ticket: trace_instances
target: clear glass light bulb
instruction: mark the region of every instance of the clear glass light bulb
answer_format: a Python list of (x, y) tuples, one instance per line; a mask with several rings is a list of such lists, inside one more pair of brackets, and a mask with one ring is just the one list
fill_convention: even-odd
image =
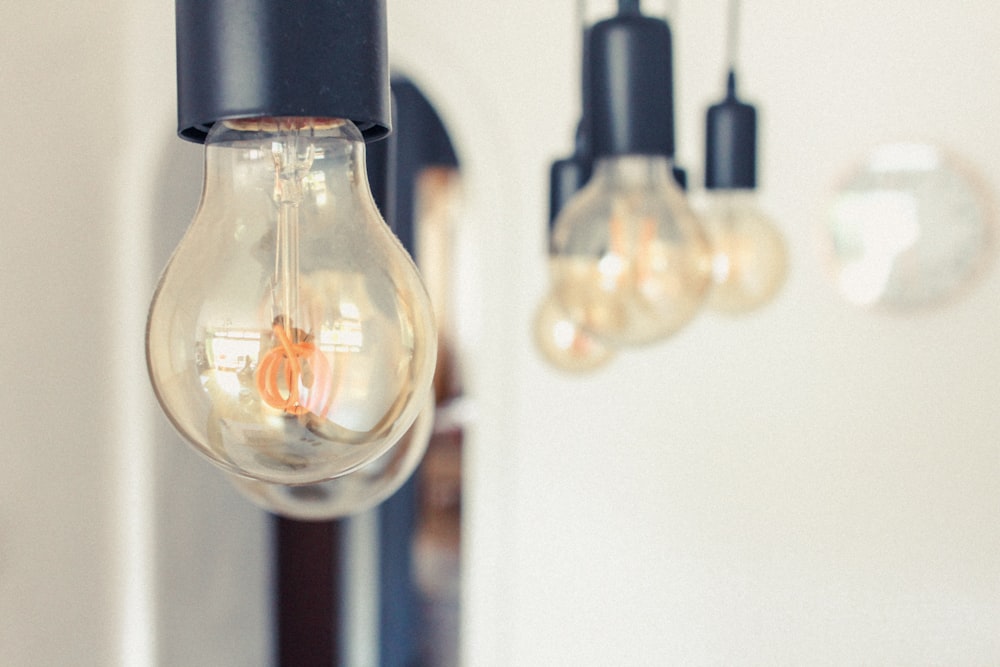
[(536, 312), (533, 329), (535, 344), (545, 360), (558, 369), (569, 372), (583, 373), (597, 369), (609, 362), (615, 355), (614, 349), (604, 344), (582, 331), (553, 297), (549, 294), (543, 301)]
[(753, 190), (710, 190), (708, 206), (702, 218), (712, 249), (712, 287), (707, 305), (712, 310), (733, 315), (743, 314), (763, 307), (775, 297), (785, 282), (788, 268), (787, 250), (784, 238), (770, 219), (760, 210)]
[(634, 346), (656, 342), (678, 331), (695, 316), (704, 301), (710, 282), (710, 249), (698, 219), (688, 204), (685, 196), (673, 180), (667, 157), (628, 155), (597, 160), (590, 182), (568, 202), (557, 220), (553, 238), (554, 254), (550, 262), (554, 298), (585, 332), (615, 347)]
[(293, 486), (271, 483), (230, 474), (226, 475), (235, 488), (246, 498), (266, 511), (293, 519), (305, 521), (325, 521), (357, 514), (374, 507), (394, 494), (411, 476), (424, 456), (431, 436), (435, 412), (433, 401), (429, 398), (423, 410), (397, 444), (377, 459), (348, 474), (320, 483)]
[(206, 139), (206, 173), (202, 201), (191, 225), (163, 274), (150, 310), (147, 331), (147, 364), (157, 399), (175, 426), (201, 452), (225, 470), (278, 484), (310, 484), (346, 474), (382, 456), (410, 427), (429, 395), (436, 354), (436, 333), (431, 305), (414, 263), (379, 215), (368, 188), (362, 135), (351, 122), (337, 119), (271, 118), (217, 122)]

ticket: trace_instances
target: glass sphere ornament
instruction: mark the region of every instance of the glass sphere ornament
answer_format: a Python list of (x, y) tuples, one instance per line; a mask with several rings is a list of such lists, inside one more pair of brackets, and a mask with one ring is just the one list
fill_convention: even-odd
[(980, 274), (991, 255), (994, 234), (992, 212), (985, 189), (969, 169), (954, 156), (935, 145), (924, 143), (896, 143), (879, 146), (866, 156), (839, 187), (830, 206), (824, 230), (826, 255), (836, 289), (849, 303), (895, 311), (908, 311), (939, 305), (956, 297)]
[(201, 202), (193, 221), (162, 276), (150, 310), (147, 328), (147, 364), (158, 400), (177, 430), (200, 452), (228, 472), (272, 483), (294, 485), (312, 484), (347, 474), (381, 458), (410, 428), (430, 394), (437, 349), (434, 318), (429, 299), (413, 261), (379, 215), (367, 184), (362, 133), (348, 120), (284, 117), (221, 121), (212, 126), (205, 143), (205, 184)]
[(271, 483), (230, 474), (226, 475), (234, 487), (246, 498), (264, 510), (288, 518), (303, 521), (323, 521), (346, 517), (371, 509), (390, 497), (411, 477), (426, 452), (433, 428), (435, 412), (433, 401), (429, 401), (397, 444), (378, 458), (347, 474), (328, 481), (303, 485), (287, 485)]

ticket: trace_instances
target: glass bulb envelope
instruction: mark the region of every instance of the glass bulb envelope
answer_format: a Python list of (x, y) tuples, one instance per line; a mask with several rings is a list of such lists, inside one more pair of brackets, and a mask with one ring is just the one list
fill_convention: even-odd
[(379, 215), (369, 191), (364, 162), (364, 142), (352, 122), (337, 119), (269, 118), (218, 122), (206, 140), (206, 178), (201, 203), (191, 225), (163, 274), (151, 307), (147, 329), (147, 365), (158, 400), (176, 428), (199, 451), (228, 472), (277, 484), (309, 484), (345, 475), (379, 458), (403, 436), (427, 401), (436, 358), (436, 333), (431, 305), (414, 263)]

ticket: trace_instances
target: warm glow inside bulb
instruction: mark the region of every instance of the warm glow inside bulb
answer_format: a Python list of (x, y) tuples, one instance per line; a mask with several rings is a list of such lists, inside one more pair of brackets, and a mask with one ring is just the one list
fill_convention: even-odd
[(351, 122), (336, 119), (279, 118), (216, 123), (206, 141), (206, 173), (201, 205), (162, 277), (150, 311), (147, 333), (147, 359), (152, 383), (162, 407), (178, 430), (200, 451), (229, 472), (278, 484), (310, 484), (346, 474), (379, 458), (406, 432), (427, 400), (435, 362), (436, 336), (431, 305), (413, 262), (381, 218), (372, 199), (365, 171), (363, 138)]
[(546, 361), (559, 370), (571, 372), (585, 372), (594, 370), (608, 363), (614, 356), (615, 350), (583, 332), (579, 327), (565, 312), (556, 300), (549, 296), (541, 304), (536, 312), (533, 330), (536, 347)]
[(736, 315), (757, 310), (773, 300), (785, 282), (788, 268), (787, 250), (784, 238), (772, 222), (759, 208), (752, 191), (719, 190), (710, 192), (711, 201), (702, 218), (712, 249), (712, 274), (713, 284), (708, 303), (710, 309), (727, 314)]
[(640, 345), (655, 342), (677, 332), (695, 316), (705, 299), (710, 281), (710, 250), (701, 225), (671, 175), (667, 157), (634, 155), (600, 159), (588, 184), (570, 200), (559, 215), (553, 237), (554, 254), (550, 263), (554, 297), (570, 318), (586, 333), (614, 347)]

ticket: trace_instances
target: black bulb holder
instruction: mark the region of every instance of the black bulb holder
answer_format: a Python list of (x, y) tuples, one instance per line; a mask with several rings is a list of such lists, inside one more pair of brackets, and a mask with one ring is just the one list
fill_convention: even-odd
[(675, 151), (672, 46), (671, 31), (666, 21), (640, 14), (637, 2), (623, 3), (617, 15), (594, 24), (587, 32), (586, 38), (583, 93), (587, 112), (588, 131), (594, 158), (632, 154), (673, 156)]
[(344, 118), (351, 120), (369, 141), (384, 137), (391, 129), (391, 116), (385, 0), (175, 0), (179, 136), (202, 144), (211, 126), (220, 120), (269, 116)]
[(555, 226), (555, 222), (559, 213), (568, 201), (589, 181), (592, 171), (592, 159), (589, 141), (586, 134), (585, 121), (581, 119), (576, 131), (574, 152), (570, 157), (554, 161), (550, 168), (549, 226), (550, 232)]
[(591, 172), (591, 163), (574, 156), (554, 161), (550, 168), (549, 229), (553, 230), (559, 213), (572, 196), (582, 188), (589, 179)]
[(736, 78), (734, 72), (730, 71), (727, 78), (727, 93), (725, 99), (709, 108), (706, 117), (705, 189), (752, 189), (756, 187), (757, 119), (756, 109), (738, 98), (736, 90)]

